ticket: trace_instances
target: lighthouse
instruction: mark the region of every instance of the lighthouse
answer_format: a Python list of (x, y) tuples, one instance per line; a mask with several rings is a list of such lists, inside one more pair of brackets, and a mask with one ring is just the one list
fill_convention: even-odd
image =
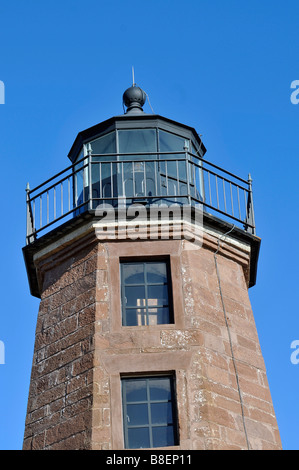
[(148, 95), (134, 83), (124, 93), (122, 99), (124, 112), (79, 132), (70, 149), (66, 168), (31, 190), (29, 184), (26, 191), (27, 219), (26, 244), (23, 249), (31, 295), (40, 298), (23, 446), (23, 450), (93, 450), (158, 449), (175, 451), (192, 450), (276, 450), (282, 447), (248, 290), (255, 286), (260, 244), (254, 217), (252, 180), (235, 175), (231, 169), (222, 168), (206, 158), (207, 149), (194, 127), (143, 110)]

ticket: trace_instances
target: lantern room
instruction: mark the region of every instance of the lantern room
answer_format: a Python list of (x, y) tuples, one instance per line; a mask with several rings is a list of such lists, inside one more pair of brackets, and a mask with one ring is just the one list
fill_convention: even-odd
[(138, 87), (132, 86), (123, 94), (123, 102), (127, 109), (124, 115), (117, 116), (79, 133), (68, 155), (74, 166), (74, 202), (77, 214), (85, 210), (88, 201), (94, 210), (99, 204), (109, 204), (115, 207), (126, 206), (137, 202), (141, 204), (185, 204), (193, 198), (201, 202), (204, 198), (204, 190), (201, 160), (206, 150), (198, 135), (194, 129), (161, 116), (144, 113), (142, 107), (145, 100), (145, 93)]

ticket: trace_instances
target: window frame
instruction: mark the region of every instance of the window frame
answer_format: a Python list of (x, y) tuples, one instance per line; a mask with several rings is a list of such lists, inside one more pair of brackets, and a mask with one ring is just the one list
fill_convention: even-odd
[[(143, 327), (148, 326), (171, 325), (175, 323), (173, 303), (173, 294), (171, 270), (171, 265), (169, 257), (165, 256), (158, 256), (149, 258), (145, 257), (123, 258), (119, 258), (120, 284), (121, 323), (123, 327)], [(168, 322), (164, 323), (157, 323), (153, 325), (150, 325), (149, 320), (149, 312), (148, 310), (155, 307), (161, 309), (166, 307), (164, 306), (150, 306), (147, 301), (145, 306), (135, 307), (127, 307), (125, 303), (125, 285), (123, 281), (123, 265), (130, 264), (136, 264), (140, 264), (165, 263), (166, 267), (166, 271), (168, 299)], [(127, 310), (128, 308), (133, 310), (139, 308), (146, 311), (146, 323), (139, 325), (138, 322), (134, 325), (127, 325)], [(147, 294), (148, 286), (157, 285), (161, 285), (163, 284), (148, 283), (145, 274), (145, 269), (144, 272), (144, 284), (130, 284), (130, 286), (136, 286), (145, 285), (146, 301), (148, 300)]]
[[(144, 428), (148, 429), (150, 446), (140, 447), (141, 448), (148, 448), (171, 447), (179, 445), (178, 416), (177, 406), (176, 383), (175, 372), (162, 372), (159, 374), (143, 374), (125, 375), (121, 376), (121, 393), (122, 403), (123, 425), (123, 435), (124, 449), (134, 449), (137, 447), (130, 447), (129, 444), (128, 430), (136, 428)], [(148, 420), (148, 424), (140, 425), (141, 424), (133, 425), (128, 425), (127, 414), (127, 405), (139, 404), (147, 404)], [(124, 384), (134, 380), (146, 381), (146, 400), (128, 402), (126, 396), (126, 392)], [(149, 390), (150, 390), (149, 381), (158, 379), (169, 379), (170, 387), (170, 399), (151, 399)], [(151, 404), (170, 403), (171, 403), (172, 417), (171, 424), (170, 422), (154, 424), (152, 422), (152, 417)], [(154, 445), (153, 428), (165, 427), (167, 426), (172, 426), (173, 430), (173, 442), (168, 445)]]

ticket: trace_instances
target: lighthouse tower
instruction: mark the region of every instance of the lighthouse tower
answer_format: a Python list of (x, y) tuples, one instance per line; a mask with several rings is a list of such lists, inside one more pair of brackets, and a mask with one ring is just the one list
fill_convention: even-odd
[(255, 284), (260, 243), (255, 228), (251, 177), (244, 179), (206, 160), (206, 147), (194, 128), (159, 115), (143, 112), (146, 94), (135, 84), (122, 95), (125, 112), (78, 133), (70, 150), (68, 167), (33, 189), (27, 188), (27, 228), (26, 245), (23, 249), (31, 295), (40, 297), (23, 450), (84, 450), (163, 449), (169, 450), (280, 449), (281, 443), (248, 291)]

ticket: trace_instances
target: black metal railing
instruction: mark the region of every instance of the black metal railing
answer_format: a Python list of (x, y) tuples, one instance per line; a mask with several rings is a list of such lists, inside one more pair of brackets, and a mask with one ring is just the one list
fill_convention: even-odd
[(109, 204), (116, 208), (126, 206), (138, 202), (145, 205), (158, 204), (186, 204), (193, 205), (200, 204), (204, 211), (232, 221), (250, 233), (255, 233), (255, 228), (252, 193), (252, 183), (250, 175), (247, 181), (187, 151), (168, 153), (164, 152), (129, 154), (118, 154), (88, 155), (31, 190), (28, 185), (26, 190), (27, 196), (27, 229), (26, 240), (27, 244), (34, 242), (38, 236), (42, 235), (77, 215), (94, 210), (101, 204)]

